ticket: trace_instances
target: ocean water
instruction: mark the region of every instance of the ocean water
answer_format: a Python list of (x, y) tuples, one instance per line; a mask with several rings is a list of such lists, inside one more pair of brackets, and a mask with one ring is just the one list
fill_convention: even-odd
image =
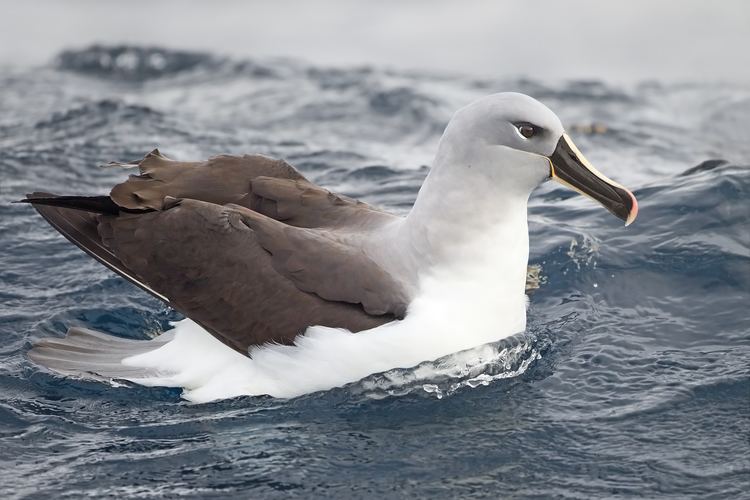
[[(492, 498), (604, 497), (741, 498), (750, 487), (750, 88), (734, 85), (646, 82), (621, 86), (595, 81), (482, 80), (463, 75), (389, 71), (374, 67), (326, 68), (286, 59), (247, 60), (161, 49), (105, 46), (65, 52), (45, 67), (0, 70), (0, 489), (3, 498), (159, 497)], [(36, 338), (63, 335), (69, 325), (82, 325), (130, 338), (150, 338), (180, 316), (93, 261), (56, 233), (30, 207), (9, 204), (36, 188), (67, 194), (102, 194), (127, 173), (98, 166), (113, 160), (135, 160), (156, 146), (175, 159), (199, 159), (222, 153), (256, 152), (287, 159), (314, 182), (400, 213), (408, 211), (426, 174), (440, 133), (454, 109), (483, 94), (511, 90), (529, 93), (556, 111), (583, 152), (600, 169), (635, 191), (641, 205), (639, 219), (628, 229), (599, 206), (555, 184), (541, 186), (529, 203), (531, 263), (541, 266), (542, 286), (531, 298), (528, 332), (513, 339), (411, 368), (378, 374), (349, 386), (285, 401), (257, 396), (194, 406), (180, 399), (180, 390), (80, 381), (58, 377), (31, 364), (24, 355)]]

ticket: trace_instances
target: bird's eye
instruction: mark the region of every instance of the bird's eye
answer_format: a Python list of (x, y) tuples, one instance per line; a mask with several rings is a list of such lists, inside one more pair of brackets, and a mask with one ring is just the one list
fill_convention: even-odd
[(528, 139), (536, 135), (537, 131), (537, 127), (528, 123), (519, 123), (515, 125), (519, 132), (523, 137)]

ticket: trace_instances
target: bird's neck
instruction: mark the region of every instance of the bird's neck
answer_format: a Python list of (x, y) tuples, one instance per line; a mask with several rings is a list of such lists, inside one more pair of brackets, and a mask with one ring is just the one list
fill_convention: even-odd
[(526, 323), (526, 304), (525, 287), (528, 253), (527, 199), (523, 197), (508, 197), (488, 205), (472, 199), (454, 200), (449, 192), (441, 188), (438, 192), (447, 194), (441, 201), (427, 194), (435, 186), (427, 182), (413, 210), (403, 222), (400, 239), (408, 241), (410, 264), (413, 273), (415, 286), (408, 314), (419, 315), (421, 311), (431, 318), (440, 318), (448, 325), (453, 325), (450, 317), (457, 315), (462, 318), (476, 318), (470, 325), (472, 338), (478, 342), (489, 342), (501, 336), (524, 331)]
[(454, 268), (463, 266), (466, 262), (479, 262), (488, 266), (487, 272), (505, 273), (506, 268), (523, 268), (524, 274), (528, 259), (527, 197), (511, 197), (495, 200), (490, 204), (482, 204), (472, 199), (456, 199), (449, 192), (441, 199), (421, 196), (402, 225), (400, 237), (408, 241), (410, 247), (424, 258), (418, 267), (421, 272), (447, 267)]
[(400, 226), (397, 237), (402, 243), (401, 248), (408, 248), (408, 255), (401, 256), (402, 262), (411, 273), (419, 291), (432, 277), (438, 277), (449, 286), (464, 288), (467, 293), (489, 295), (498, 300), (511, 296), (523, 299), (528, 255), (527, 203), (528, 193), (515, 191), (501, 185), (488, 185), (479, 176), (461, 175), (461, 166), (441, 164), (451, 160), (450, 156), (438, 156), (437, 161), (424, 183), (412, 210)]
[(475, 257), (499, 260), (512, 255), (523, 260), (525, 266), (528, 254), (527, 207), (529, 192), (501, 179), (490, 179), (471, 170), (486, 171), (499, 170), (498, 165), (492, 165), (493, 159), (469, 158), (462, 152), (441, 144), (432, 169), (422, 185), (414, 205), (403, 224), (402, 234), (420, 254), (432, 256), (429, 266), (450, 264), (466, 254), (484, 251), (490, 242), (502, 245), (489, 251), (489, 255)]

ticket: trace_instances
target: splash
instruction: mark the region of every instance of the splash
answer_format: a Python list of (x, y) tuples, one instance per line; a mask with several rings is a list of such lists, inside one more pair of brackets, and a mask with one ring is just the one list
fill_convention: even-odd
[(535, 336), (524, 334), (520, 334), (513, 337), (449, 355), (437, 360), (422, 363), (416, 367), (408, 369), (396, 369), (371, 376), (349, 387), (352, 392), (369, 398), (380, 399), (391, 396), (401, 396), (421, 391), (440, 399), (453, 395), (462, 390), (487, 386), (497, 381), (523, 375), (535, 361), (541, 359), (542, 355)]

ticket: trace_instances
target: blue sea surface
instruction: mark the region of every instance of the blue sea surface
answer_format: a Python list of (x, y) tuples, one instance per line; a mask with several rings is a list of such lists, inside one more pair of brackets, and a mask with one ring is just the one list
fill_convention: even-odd
[[(292, 60), (241, 60), (155, 48), (103, 46), (65, 52), (44, 68), (0, 70), (0, 490), (2, 498), (162, 497), (483, 498), (748, 498), (750, 483), (750, 88), (734, 85), (645, 82), (621, 87), (596, 81), (543, 82), (526, 79), (484, 80), (458, 75), (390, 71), (371, 67), (327, 69)], [(408, 211), (429, 168), (435, 145), (452, 112), (478, 96), (508, 90), (529, 93), (556, 111), (581, 149), (599, 169), (634, 190), (640, 202), (640, 218), (628, 229), (599, 206), (552, 182), (533, 193), (529, 207), (531, 263), (542, 266), (542, 286), (531, 298), (527, 333), (496, 348), (499, 355), (479, 367), (458, 371), (439, 361), (426, 364), (434, 378), (424, 381), (413, 369), (393, 370), (344, 387), (288, 400), (249, 396), (199, 406), (181, 400), (179, 389), (100, 383), (58, 377), (30, 363), (25, 354), (36, 339), (63, 335), (69, 326), (85, 326), (129, 338), (149, 339), (181, 316), (89, 258), (49, 227), (29, 206), (9, 204), (34, 189), (64, 194), (104, 194), (128, 172), (99, 166), (113, 160), (135, 160), (157, 146), (169, 157), (192, 160), (223, 153), (261, 153), (286, 159), (316, 183), (402, 214)]]

